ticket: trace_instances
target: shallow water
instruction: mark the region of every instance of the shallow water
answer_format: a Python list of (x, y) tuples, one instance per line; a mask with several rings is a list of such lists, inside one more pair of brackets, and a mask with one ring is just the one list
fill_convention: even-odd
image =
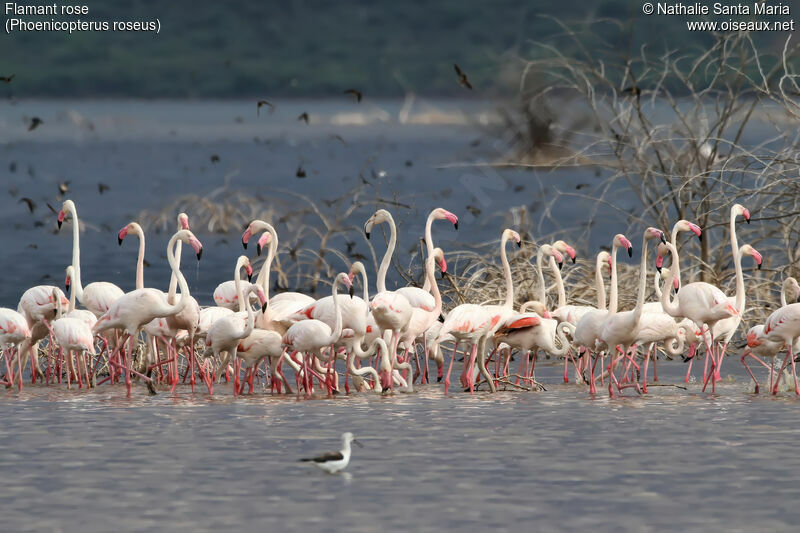
[[(548, 389), (543, 392), (455, 393), (445, 398), (440, 384), (422, 387), (415, 393), (381, 397), (369, 394), (314, 400), (270, 396), (260, 389), (251, 397), (233, 399), (224, 385), (217, 387), (214, 398), (182, 388), (174, 398), (165, 391), (151, 398), (140, 385), (128, 400), (122, 386), (104, 386), (88, 393), (35, 386), (4, 394), (2, 409), (7, 429), (0, 438), (0, 465), (6, 481), (0, 486), (4, 529), (18, 531), (107, 531), (111, 522), (120, 531), (223, 529), (319, 531), (344, 529), (363, 531), (497, 529), (501, 530), (748, 531), (796, 531), (798, 489), (794, 473), (800, 471), (796, 443), (800, 433), (796, 421), (797, 401), (791, 394), (753, 396), (737, 361), (722, 370), (726, 380), (716, 395), (701, 393), (695, 382), (686, 389), (656, 385), (642, 398), (629, 391), (625, 397), (609, 400), (602, 391), (593, 399), (582, 386), (560, 384), (561, 364), (542, 361), (537, 367), (538, 378)], [(366, 447), (356, 448), (346, 475), (328, 475), (297, 459), (338, 447), (340, 433), (352, 430)], [(661, 362), (661, 384), (682, 383), (684, 364)]]

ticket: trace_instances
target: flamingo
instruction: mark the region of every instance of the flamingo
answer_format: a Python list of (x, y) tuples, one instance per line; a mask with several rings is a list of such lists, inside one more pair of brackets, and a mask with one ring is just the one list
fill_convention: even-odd
[(611, 271), (609, 302), (608, 309), (600, 309), (588, 312), (578, 321), (573, 339), (575, 344), (582, 347), (590, 353), (596, 352), (595, 360), (590, 369), (590, 394), (596, 394), (594, 369), (598, 359), (602, 361), (605, 357), (602, 355), (604, 346), (601, 337), (604, 324), (609, 314), (616, 313), (618, 308), (617, 261), (617, 252), (619, 248), (625, 248), (628, 252), (629, 257), (632, 257), (633, 248), (631, 243), (623, 234), (616, 234), (612, 242), (612, 250), (610, 255)]
[(636, 333), (642, 316), (647, 278), (647, 249), (649, 240), (658, 239), (666, 243), (665, 233), (655, 228), (651, 227), (646, 229), (643, 235), (638, 289), (636, 306), (633, 311), (619, 312), (610, 310), (604, 322), (600, 339), (611, 351), (611, 356), (609, 370), (609, 396), (614, 397), (613, 387), (615, 384), (620, 391), (622, 386), (617, 382), (614, 372), (616, 361), (615, 349), (626, 355), (629, 347), (636, 342)]
[[(554, 273), (556, 280), (556, 286), (558, 294), (558, 301), (557, 308), (549, 314), (559, 322), (565, 321), (575, 325), (585, 313), (598, 308), (588, 305), (581, 305), (567, 304), (563, 281), (560, 270), (556, 270)], [(558, 252), (571, 258), (573, 265), (576, 261), (576, 253), (573, 247), (572, 247), (562, 240), (558, 240), (550, 246)]]
[(777, 394), (778, 388), (783, 371), (791, 361), (794, 386), (796, 395), (800, 396), (800, 388), (797, 377), (794, 350), (794, 345), (800, 334), (800, 303), (793, 303), (782, 307), (775, 311), (768, 317), (760, 334), (755, 339), (761, 341), (765, 340), (780, 345), (782, 349), (786, 349), (787, 353), (775, 383), (771, 390), (772, 394)]
[(58, 227), (61, 228), (67, 214), (71, 215), (73, 223), (73, 242), (72, 265), (74, 269), (74, 282), (77, 300), (98, 317), (107, 312), (115, 300), (125, 293), (117, 286), (108, 282), (98, 282), (90, 283), (86, 287), (82, 286), (80, 266), (80, 226), (75, 206), (72, 200), (65, 200), (58, 215)]
[[(57, 305), (57, 317), (50, 326), (54, 337), (61, 350), (65, 350), (68, 363), (67, 370), (67, 384), (69, 389), (71, 385), (71, 376), (76, 375), (80, 387), (82, 387), (82, 371), (86, 378), (87, 389), (90, 385), (90, 378), (88, 364), (84, 358), (87, 353), (91, 356), (96, 355), (94, 345), (94, 338), (91, 327), (84, 319), (73, 316), (62, 316), (62, 307), (58, 298), (54, 295)], [(76, 355), (78, 364), (77, 373), (75, 367), (75, 359)]]
[(247, 249), (248, 242), (252, 236), (261, 232), (265, 232), (257, 243), (257, 253), (260, 255), (264, 245), (269, 244), (267, 256), (258, 275), (256, 283), (261, 285), (269, 302), (266, 313), (262, 314), (259, 326), (264, 329), (273, 329), (283, 335), (292, 323), (289, 317), (301, 309), (314, 302), (314, 298), (298, 292), (285, 292), (270, 297), (270, 276), (271, 266), (276, 257), (279, 243), (277, 232), (272, 225), (262, 220), (252, 220), (242, 235), (243, 248)]
[[(282, 340), (283, 344), (295, 351), (303, 353), (303, 376), (306, 393), (311, 394), (311, 377), (309, 369), (310, 357), (321, 357), (321, 350), (327, 346), (331, 346), (338, 341), (342, 331), (342, 316), (339, 308), (338, 287), (340, 283), (352, 291), (352, 287), (348, 273), (339, 273), (332, 284), (332, 293), (336, 319), (333, 328), (320, 320), (310, 319), (294, 323), (287, 331)], [(336, 357), (332, 352), (331, 357)]]
[[(372, 228), (375, 224), (388, 223), (390, 228), (390, 238), (387, 249), (380, 266), (377, 277), (377, 294), (373, 296), (371, 303), (371, 310), (377, 324), (382, 332), (391, 331), (390, 356), (393, 368), (395, 366), (397, 349), (400, 338), (405, 332), (410, 322), (412, 314), (412, 306), (404, 296), (396, 291), (387, 291), (386, 286), (386, 276), (396, 244), (396, 226), (390, 213), (384, 209), (380, 209), (367, 220), (364, 227), (365, 234), (368, 239)], [(384, 388), (390, 387), (392, 383), (384, 382)]]
[[(671, 300), (669, 288), (673, 286), (676, 273), (672, 270), (666, 277), (662, 286), (661, 304), (665, 312), (676, 318), (688, 318), (694, 322), (696, 328), (702, 332), (706, 326), (712, 334), (704, 338), (707, 353), (711, 354), (713, 371), (717, 363), (713, 355), (713, 347), (716, 340), (713, 336), (713, 327), (719, 321), (739, 314), (739, 310), (730, 302), (725, 294), (718, 288), (706, 282), (694, 282), (681, 286), (679, 297)], [(674, 257), (678, 253), (672, 243), (666, 243), (666, 251)], [(715, 389), (716, 378), (712, 378), (712, 390)]]
[(76, 299), (76, 294), (75, 285), (71, 283), (75, 275), (73, 265), (68, 265), (65, 270), (66, 271), (65, 286), (66, 291), (69, 295), (68, 309), (65, 315), (67, 317), (76, 318), (85, 322), (90, 328), (93, 327), (97, 320), (95, 314), (88, 310), (75, 309)]
[[(746, 359), (749, 355), (759, 363), (770, 369), (770, 382), (769, 391), (773, 390), (774, 359), (784, 347), (784, 343), (780, 339), (776, 340), (771, 340), (762, 336), (765, 326), (763, 325), (756, 325), (748, 330), (746, 337), (747, 341), (747, 348), (743, 353), (741, 357), (741, 361), (750, 375), (755, 384), (754, 394), (759, 394), (759, 384), (750, 368), (747, 364)], [(787, 306), (787, 296), (792, 290), (792, 299), (795, 301), (800, 299), (800, 286), (795, 278), (789, 277), (783, 281), (780, 298), (781, 308)], [(760, 358), (770, 358), (773, 362), (768, 366)], [(795, 338), (793, 351), (799, 351), (798, 340)]]
[[(38, 363), (38, 343), (50, 333), (48, 322), (55, 316), (57, 302), (60, 301), (62, 306), (68, 305), (68, 301), (62, 291), (56, 287), (49, 285), (39, 285), (27, 289), (22, 295), (18, 304), (17, 310), (26, 320), (30, 333), (30, 337), (23, 340), (18, 349), (18, 356), (28, 352), (31, 363), (32, 380), (35, 380), (37, 374), (41, 373)], [(48, 365), (48, 380), (49, 378), (49, 369)]]
[[(211, 354), (218, 359), (221, 353), (225, 353), (225, 357), (222, 363), (223, 367), (227, 366), (229, 359), (235, 364), (234, 377), (234, 395), (238, 394), (239, 380), (239, 371), (237, 355), (239, 343), (242, 339), (246, 339), (253, 332), (255, 317), (251, 305), (246, 305), (247, 320), (243, 326), (238, 316), (223, 317), (215, 322), (208, 331), (205, 342), (207, 348), (206, 353), (206, 359)], [(252, 283), (242, 295), (246, 296), (251, 293), (263, 297), (263, 292), (260, 286)], [(267, 304), (264, 299), (261, 309), (263, 313)]]
[(7, 369), (6, 377), (8, 385), (13, 385), (14, 375), (12, 360), (10, 356), (10, 351), (16, 347), (18, 352), (17, 357), (19, 376), (19, 390), (22, 390), (22, 352), (19, 351), (20, 344), (25, 341), (30, 339), (31, 333), (28, 323), (22, 314), (9, 308), (0, 308), (0, 345), (3, 349), (3, 357), (6, 363)]
[(94, 334), (109, 329), (123, 329), (130, 342), (130, 347), (126, 354), (123, 348), (124, 342), (119, 343), (115, 351), (125, 353), (125, 363), (121, 365), (126, 369), (126, 389), (130, 396), (131, 378), (132, 371), (129, 359), (135, 345), (138, 334), (142, 327), (155, 318), (164, 317), (180, 312), (189, 302), (188, 286), (176, 263), (173, 248), (178, 240), (185, 242), (193, 247), (199, 260), (202, 255), (202, 245), (190, 230), (180, 230), (173, 235), (168, 244), (167, 249), (168, 261), (172, 270), (176, 274), (181, 291), (181, 296), (178, 302), (173, 305), (167, 303), (162, 291), (155, 289), (147, 288), (139, 289), (126, 293), (115, 301), (106, 313), (99, 318), (93, 329)]

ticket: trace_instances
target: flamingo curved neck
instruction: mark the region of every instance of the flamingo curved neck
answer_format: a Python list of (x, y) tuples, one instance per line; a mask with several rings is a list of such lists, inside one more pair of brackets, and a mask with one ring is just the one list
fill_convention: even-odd
[[(682, 316), (680, 308), (677, 299), (672, 300), (670, 296), (670, 289), (673, 285), (674, 280), (676, 275), (674, 270), (670, 269), (669, 273), (664, 280), (661, 289), (661, 294), (660, 301), (665, 312), (671, 316), (676, 317)], [(675, 246), (670, 243), (667, 246), (671, 254), (676, 254)]]
[(426, 249), (427, 257), (431, 257), (434, 252), (434, 247), (432, 239), (432, 224), (434, 220), (434, 211), (432, 211), (427, 218), (425, 228), (425, 237)]
[[(234, 274), (234, 279), (235, 291), (238, 298), (238, 304), (239, 312), (243, 312), (250, 308), (250, 305), (245, 305), (245, 298), (244, 289), (241, 282), (241, 270), (244, 266), (244, 260), (240, 258), (237, 260), (235, 273)], [(248, 299), (249, 302), (249, 296)]]
[(181, 235), (180, 231), (173, 235), (168, 244), (167, 250), (168, 262), (172, 270), (173, 275), (175, 275), (181, 291), (181, 296), (177, 303), (173, 305), (168, 302), (163, 316), (170, 316), (179, 313), (185, 308), (189, 301), (190, 296), (188, 286), (186, 281), (180, 270), (173, 250)]
[(74, 291), (78, 301), (83, 303), (83, 288), (81, 279), (80, 260), (80, 228), (79, 221), (76, 209), (73, 204), (67, 205), (67, 211), (71, 214), (73, 221), (73, 226), (72, 230), (73, 234), (73, 242), (72, 263), (74, 274), (74, 278), (72, 282), (74, 286)]
[(607, 304), (606, 301), (606, 297), (605, 286), (602, 273), (603, 263), (602, 259), (598, 256), (596, 263), (595, 279), (597, 296), (597, 309), (602, 310), (606, 309)]
[(390, 238), (387, 249), (381, 262), (377, 276), (377, 284), (378, 292), (386, 292), (386, 277), (391, 259), (393, 255), (396, 245), (396, 227), (393, 219), (390, 214), (387, 221), (390, 227)]
[(251, 229), (254, 229), (253, 234), (265, 231), (270, 233), (271, 238), (267, 255), (255, 283), (261, 286), (266, 296), (267, 302), (269, 302), (269, 293), (271, 266), (277, 254), (278, 244), (278, 236), (276, 231), (272, 225), (261, 220), (257, 220), (251, 223)]
[(575, 326), (568, 322), (561, 322), (556, 327), (555, 337), (560, 341), (562, 347), (558, 348), (554, 345), (552, 350), (547, 350), (555, 357), (560, 357), (566, 355), (569, 350), (571, 345), (562, 328), (565, 327), (570, 330), (570, 334), (574, 336)]
[(642, 240), (642, 249), (640, 263), (639, 281), (636, 305), (633, 314), (634, 321), (637, 325), (643, 311), (647, 280), (647, 253), (649, 240), (645, 234)]
[(369, 298), (368, 279), (366, 271), (363, 266), (364, 265), (359, 264), (357, 270), (360, 275), (361, 275), (363, 287), (363, 299), (366, 304), (366, 316), (369, 316)]
[(540, 246), (537, 252), (537, 272), (539, 284), (538, 293), (538, 301), (547, 307), (546, 300), (546, 291), (544, 278), (542, 265), (542, 261), (544, 253)]
[(612, 247), (611, 258), (611, 268), (610, 295), (609, 301), (608, 315), (612, 315), (616, 313), (618, 309), (618, 287), (617, 264), (617, 252), (620, 246), (615, 242)]
[(508, 240), (508, 236), (504, 235), (501, 239), (501, 260), (503, 267), (505, 279), (506, 296), (505, 297), (504, 307), (508, 308), (512, 308), (514, 299), (513, 288), (513, 281), (509, 262), (507, 256), (506, 247)]
[(678, 249), (678, 238), (680, 231), (679, 227), (680, 221), (673, 226), (671, 234), (671, 242), (675, 248), (675, 252), (672, 259), (672, 264), (671, 268), (675, 273), (675, 277), (680, 278), (680, 259)]
[[(246, 305), (247, 319), (245, 326), (241, 334), (238, 335), (239, 340), (250, 336), (254, 328), (255, 322), (255, 316), (251, 305)], [(247, 293), (248, 300), (250, 292), (255, 292), (257, 286), (251, 286)], [(241, 306), (241, 301), (244, 297), (240, 295), (240, 308)]]
[(137, 225), (135, 232), (139, 239), (139, 243), (136, 273), (136, 289), (140, 289), (144, 288), (143, 279), (143, 270), (146, 244), (143, 230)]
[(431, 254), (426, 261), (426, 277), (430, 284), (432, 294), (434, 298), (435, 304), (434, 308), (431, 312), (436, 318), (441, 314), (442, 304), (441, 294), (435, 279), (435, 259)]
[(742, 313), (745, 305), (745, 291), (741, 261), (741, 255), (736, 234), (735, 221), (736, 215), (732, 208), (730, 219), (730, 237), (731, 251), (734, 262), (735, 271), (736, 287), (735, 301), (736, 307)]
[[(562, 276), (560, 271), (557, 267), (554, 272), (556, 283), (556, 287), (558, 295), (558, 308), (563, 308), (566, 304), (566, 298), (564, 285)], [(552, 262), (555, 262), (554, 258)]]
[[(174, 273), (170, 276), (170, 281), (168, 293), (167, 300), (169, 304), (173, 304), (175, 300), (176, 290), (177, 290), (178, 282), (177, 278)], [(178, 269), (180, 269), (182, 252), (182, 241), (177, 241), (175, 248), (175, 254), (174, 252), (175, 259)], [(181, 230), (180, 226), (178, 229)]]
[(332, 344), (338, 341), (342, 331), (342, 316), (338, 298), (338, 284), (339, 282), (338, 275), (333, 284), (332, 291), (334, 305), (335, 321), (334, 327), (329, 338), (325, 344)]

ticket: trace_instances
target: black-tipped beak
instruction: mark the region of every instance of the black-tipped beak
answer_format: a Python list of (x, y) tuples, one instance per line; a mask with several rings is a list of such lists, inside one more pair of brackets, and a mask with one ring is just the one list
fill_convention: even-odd
[(757, 269), (760, 270), (762, 269), (762, 263), (758, 263), (757, 265)]
[(703, 237), (702, 232), (699, 236), (698, 234), (698, 238), (701, 243), (703, 241)]
[(68, 294), (70, 291), (70, 283), (65, 283), (65, 292)]
[(243, 247), (246, 251), (248, 244), (243, 238), (242, 243)]
[(458, 222), (455, 222), (454, 225), (455, 230), (458, 230)]
[(62, 223), (64, 223), (60, 220), (57, 221), (58, 229), (60, 230), (62, 226)]
[(362, 448), (364, 447), (364, 446), (361, 442), (354, 438), (352, 442)]
[(248, 282), (251, 282), (252, 280), (252, 273), (248, 273), (250, 274), (247, 274)]
[(370, 232), (365, 230), (365, 236), (368, 241), (370, 238)]
[(266, 312), (268, 304), (268, 302), (265, 302), (261, 307), (262, 314)]
[(262, 247), (261, 247), (260, 243), (257, 243), (256, 252), (257, 250), (257, 255), (260, 256), (262, 251)]
[(749, 217), (747, 218), (745, 218), (746, 223), (749, 224), (751, 223), (749, 222), (751, 222)]
[(666, 244), (667, 242), (667, 241), (663, 232), (660, 235), (660, 239), (663, 244)]
[(633, 249), (632, 247), (628, 247), (627, 250), (630, 259), (631, 257), (632, 259)]
[[(445, 321), (445, 319), (444, 315), (440, 314), (438, 318), (438, 321), (442, 323), (446, 322)], [(800, 301), (800, 297), (799, 296), (798, 301)]]
[(659, 274), (663, 273), (662, 272), (662, 267), (658, 266), (656, 268)]
[(123, 239), (122, 238), (118, 236), (118, 245), (121, 246), (123, 242)]
[(522, 244), (520, 240), (519, 242), (517, 242), (518, 249), (519, 248), (521, 248)]
[(571, 258), (573, 264), (577, 263), (576, 262), (576, 256)]
[(558, 262), (557, 265), (558, 265), (558, 269), (561, 270), (563, 267), (563, 262)]
[(354, 294), (354, 287), (351, 285), (349, 288), (348, 292), (351, 299), (353, 298)]
[(202, 257), (203, 251), (202, 247), (196, 254), (197, 256), (197, 260), (200, 261)]

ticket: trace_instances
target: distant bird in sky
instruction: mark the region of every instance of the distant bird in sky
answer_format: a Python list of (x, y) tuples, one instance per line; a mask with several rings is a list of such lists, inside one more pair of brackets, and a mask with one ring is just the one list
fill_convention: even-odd
[(309, 124), (309, 116), (307, 112), (304, 112), (300, 114), (297, 119), (299, 121), (305, 121), (306, 124)]
[(44, 124), (43, 120), (38, 117), (33, 117), (30, 122), (28, 129), (28, 131), (32, 131), (42, 124)]
[(215, 154), (213, 154), (212, 156), (211, 154), (210, 160), (212, 163), (216, 163), (220, 162), (220, 158), (219, 155)]
[(275, 106), (271, 103), (266, 100), (259, 100), (257, 103), (257, 113), (260, 117), (260, 110), (262, 106), (268, 106), (269, 110), (270, 113), (274, 112)]
[(70, 191), (69, 187), (70, 181), (62, 181), (64, 182), (60, 182), (58, 186), (60, 195), (63, 195)]
[(0, 82), (3, 82), (7, 84), (11, 82), (14, 79), (15, 75), (13, 72), (12, 74), (11, 74), (7, 76), (0, 76)]
[(296, 177), (299, 178), (305, 178), (307, 175), (305, 170), (302, 166), (298, 166), (298, 167), (296, 171)]
[(474, 89), (473, 88), (465, 72), (464, 73), (458, 65), (454, 63), (454, 69), (458, 77), (458, 84), (471, 90)]
[(344, 91), (343, 90), (343, 94), (349, 94), (353, 95), (356, 99), (357, 102), (360, 103), (362, 99), (363, 95), (359, 90), (352, 88)]
[(111, 189), (110, 188), (108, 185), (107, 185), (103, 183), (98, 183), (98, 191), (101, 195), (105, 192)]
[(19, 203), (24, 203), (26, 204), (28, 208), (30, 213), (34, 212), (37, 206), (37, 205), (32, 199), (27, 197), (24, 197), (19, 200)]
[(635, 85), (633, 86), (624, 88), (621, 92), (621, 94), (628, 94), (637, 96), (637, 97), (641, 95), (641, 88)]
[(330, 136), (332, 137), (330, 138), (338, 140), (344, 145), (347, 146), (347, 142), (345, 140), (341, 135), (337, 134), (334, 134)]
[(304, 462), (311, 462), (319, 468), (329, 473), (336, 473), (342, 470), (348, 466), (351, 455), (351, 443), (355, 443), (360, 447), (364, 446), (355, 437), (351, 432), (342, 433), (342, 448), (340, 451), (328, 452), (316, 457), (308, 458), (304, 458), (299, 461)]

